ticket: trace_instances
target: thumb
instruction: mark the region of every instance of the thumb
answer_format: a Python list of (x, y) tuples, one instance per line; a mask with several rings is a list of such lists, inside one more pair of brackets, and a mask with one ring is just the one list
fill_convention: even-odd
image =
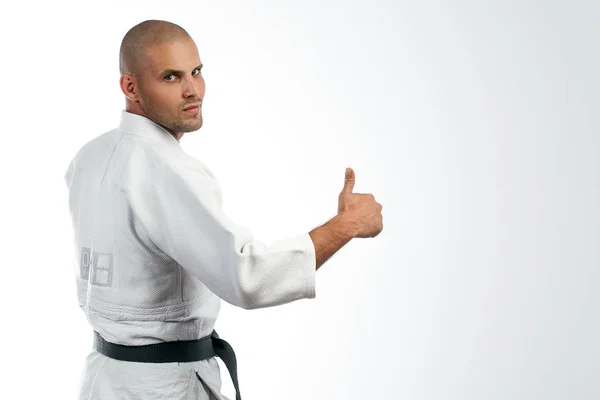
[(354, 187), (355, 181), (355, 174), (352, 168), (347, 168), (345, 174), (345, 179), (344, 186), (342, 192), (351, 193)]

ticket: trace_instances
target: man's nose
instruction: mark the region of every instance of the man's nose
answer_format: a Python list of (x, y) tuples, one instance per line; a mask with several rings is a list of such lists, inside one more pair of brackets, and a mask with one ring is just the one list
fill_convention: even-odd
[(194, 96), (199, 97), (200, 91), (200, 84), (193, 79), (187, 79), (185, 83), (184, 82), (183, 95), (185, 97), (190, 97)]

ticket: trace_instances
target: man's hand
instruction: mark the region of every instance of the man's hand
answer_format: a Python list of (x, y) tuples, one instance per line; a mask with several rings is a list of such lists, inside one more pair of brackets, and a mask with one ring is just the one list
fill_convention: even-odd
[(374, 196), (370, 194), (352, 193), (355, 182), (355, 174), (351, 167), (346, 169), (344, 186), (339, 196), (338, 203), (338, 215), (344, 214), (352, 221), (356, 223), (357, 231), (356, 238), (370, 238), (375, 237), (383, 230), (382, 215), (382, 205), (376, 202)]

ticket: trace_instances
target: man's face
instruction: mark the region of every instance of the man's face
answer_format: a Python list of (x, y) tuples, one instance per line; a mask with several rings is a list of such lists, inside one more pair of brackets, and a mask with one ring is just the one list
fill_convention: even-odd
[[(169, 44), (159, 44), (147, 49), (147, 62), (140, 66), (140, 76), (138, 83), (140, 92), (139, 103), (147, 117), (175, 133), (191, 132), (200, 129), (203, 123), (202, 114), (202, 103), (205, 93), (205, 82), (201, 72), (201, 63), (196, 45), (192, 40), (179, 40)], [(184, 110), (193, 105), (198, 106), (190, 110)]]

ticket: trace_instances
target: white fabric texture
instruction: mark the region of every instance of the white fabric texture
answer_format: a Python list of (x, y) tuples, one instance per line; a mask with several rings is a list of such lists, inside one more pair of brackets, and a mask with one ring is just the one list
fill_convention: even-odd
[[(88, 142), (77, 153), (69, 164), (64, 177), (69, 191), (69, 207), (74, 233), (76, 285), (79, 304), (92, 328), (109, 341), (125, 345), (141, 345), (170, 341), (197, 339), (208, 335), (213, 331), (222, 300), (245, 309), (264, 308), (315, 297), (316, 262), (314, 245), (308, 233), (276, 241), (269, 246), (253, 237), (251, 231), (233, 222), (223, 211), (221, 187), (208, 167), (185, 152), (178, 141), (164, 128), (144, 116), (122, 111), (120, 125)], [(186, 363), (149, 364), (112, 360), (92, 349), (86, 360), (80, 388), (80, 399), (174, 399), (227, 399), (220, 392), (221, 384), (220, 369), (215, 359)], [(243, 395), (244, 371), (238, 371)]]

